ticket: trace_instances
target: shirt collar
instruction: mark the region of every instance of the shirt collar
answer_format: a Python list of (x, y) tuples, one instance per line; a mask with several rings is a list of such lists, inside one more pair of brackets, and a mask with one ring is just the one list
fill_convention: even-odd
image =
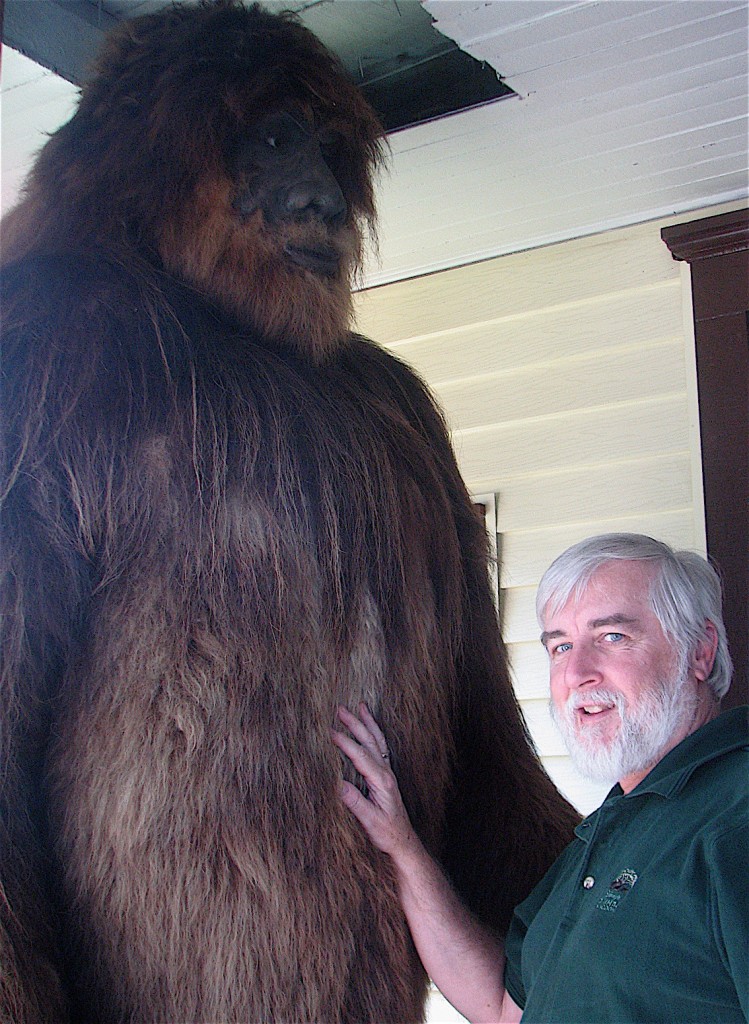
[[(749, 748), (749, 706), (742, 706), (726, 711), (688, 736), (659, 761), (638, 786), (625, 795), (618, 783), (611, 789), (602, 805), (584, 820), (582, 824), (587, 831), (588, 824), (604, 806), (618, 799), (627, 799), (651, 793), (670, 798), (678, 794), (699, 766), (735, 749)], [(583, 839), (587, 839), (587, 834), (583, 832), (578, 833), (579, 825), (575, 832)]]
[[(689, 735), (663, 757), (640, 783), (626, 796), (632, 797), (648, 793), (657, 793), (665, 797), (674, 796), (680, 791), (699, 766), (730, 751), (749, 745), (749, 706), (742, 706), (724, 712)], [(621, 787), (617, 784), (609, 795), (621, 792)]]

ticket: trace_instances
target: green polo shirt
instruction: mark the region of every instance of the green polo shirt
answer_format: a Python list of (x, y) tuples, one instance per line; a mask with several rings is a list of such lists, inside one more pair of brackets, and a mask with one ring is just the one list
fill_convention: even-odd
[(532, 893), (517, 909), (507, 938), (505, 980), (508, 993), (524, 1011), (523, 1024), (624, 1024), (668, 1022), (675, 1024), (711, 1024), (749, 1021), (749, 707), (727, 711), (685, 739), (662, 759), (639, 785), (626, 796), (617, 784), (600, 807), (576, 828), (576, 837)]

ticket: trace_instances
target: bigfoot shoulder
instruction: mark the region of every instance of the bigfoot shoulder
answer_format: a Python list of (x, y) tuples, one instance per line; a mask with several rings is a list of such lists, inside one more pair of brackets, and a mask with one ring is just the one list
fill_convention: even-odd
[(347, 334), (322, 363), (306, 360), (295, 344), (286, 345), (230, 318), (191, 287), (147, 259), (92, 252), (33, 256), (5, 268), (2, 277), (3, 391), (9, 410), (45, 409), (45, 420), (66, 423), (89, 416), (110, 418), (108, 433), (121, 428), (125, 419), (166, 415), (168, 406), (188, 404), (195, 384), (209, 402), (221, 401), (227, 387), (251, 401), (248, 385), (258, 401), (264, 385), (286, 393), (288, 400), (308, 389), (335, 404), (336, 398), (365, 403), (371, 416), (420, 435), (423, 442), (440, 450), (439, 461), (453, 470), (445, 423), (426, 385), (410, 367), (376, 343), (357, 334)]

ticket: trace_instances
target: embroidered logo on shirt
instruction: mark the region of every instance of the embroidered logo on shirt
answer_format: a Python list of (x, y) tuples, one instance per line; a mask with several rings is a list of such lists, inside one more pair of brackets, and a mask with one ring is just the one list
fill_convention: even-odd
[(637, 873), (630, 869), (624, 869), (619, 874), (610, 884), (605, 894), (601, 896), (596, 905), (597, 909), (605, 911), (612, 912), (616, 910), (621, 900), (633, 887), (638, 877)]

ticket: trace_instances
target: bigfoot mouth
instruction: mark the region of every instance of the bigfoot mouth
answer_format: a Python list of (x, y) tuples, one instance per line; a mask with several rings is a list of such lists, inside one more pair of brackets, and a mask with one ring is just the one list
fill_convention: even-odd
[(302, 268), (320, 276), (331, 278), (337, 275), (340, 265), (340, 255), (333, 247), (327, 245), (311, 246), (295, 246), (288, 243), (283, 250), (293, 263)]

